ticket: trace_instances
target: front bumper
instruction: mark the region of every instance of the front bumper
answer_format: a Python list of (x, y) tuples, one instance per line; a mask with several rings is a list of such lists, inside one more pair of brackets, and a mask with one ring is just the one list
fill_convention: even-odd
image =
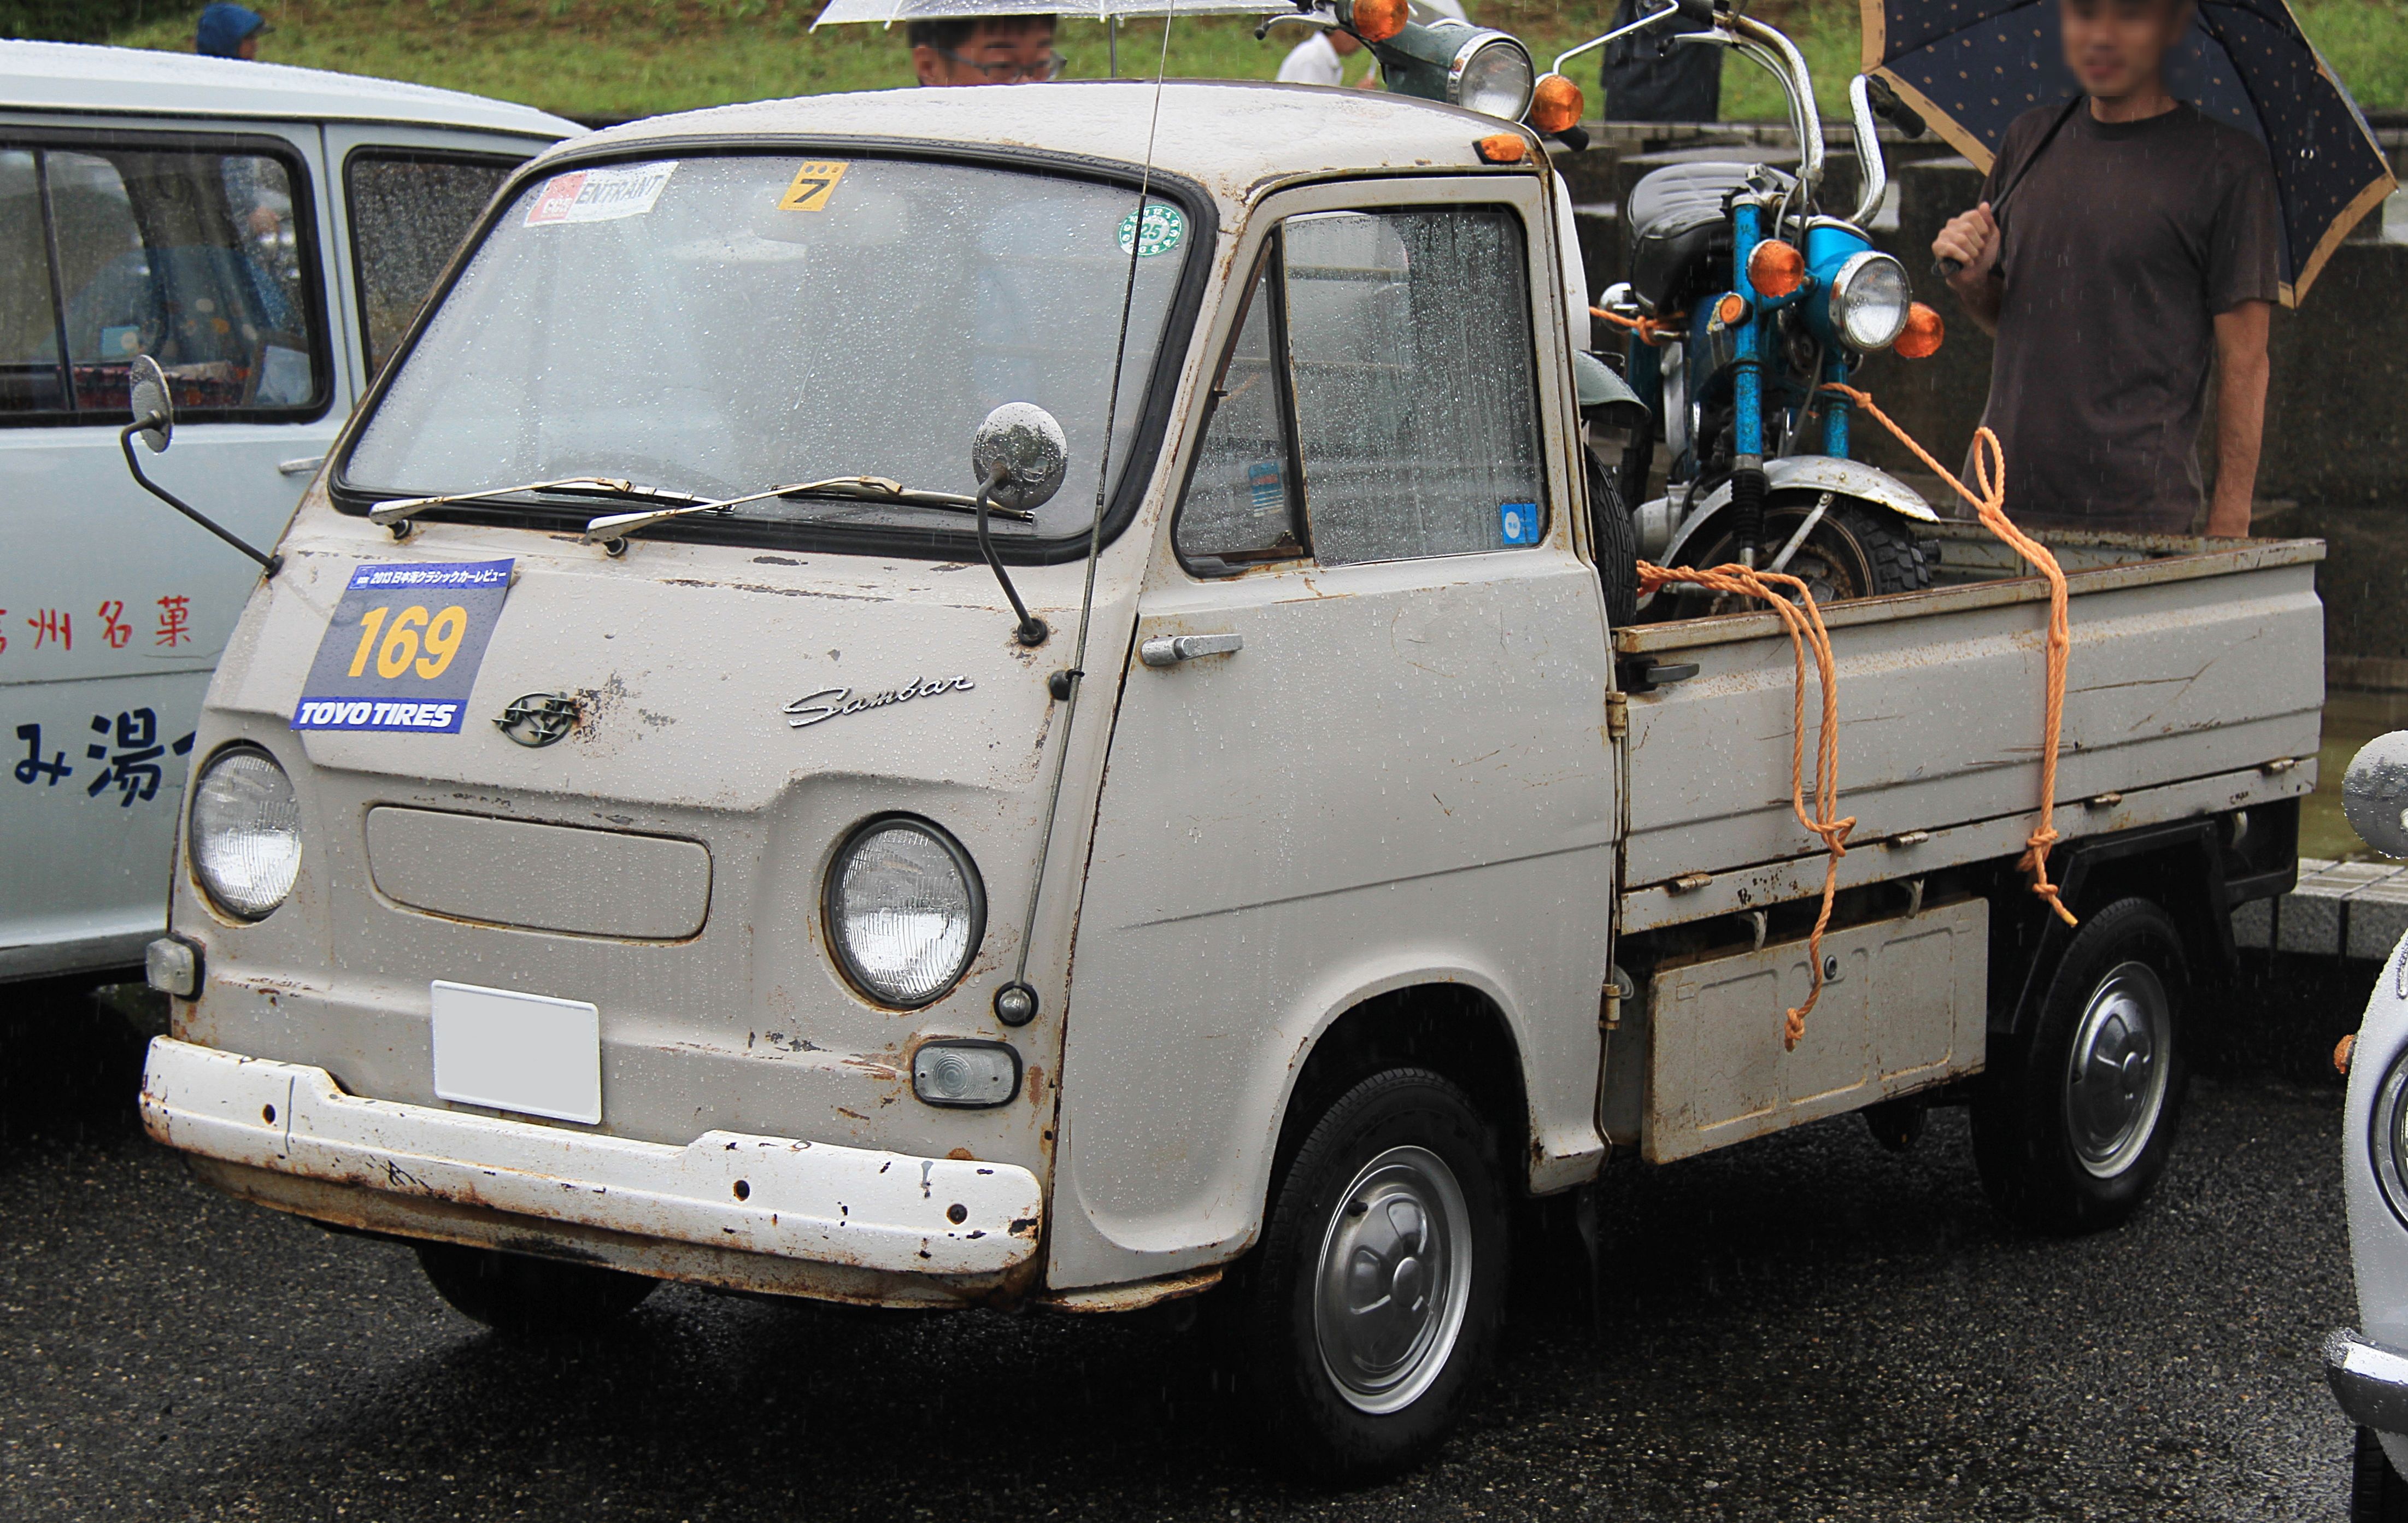
[(2342, 1412), (2358, 1423), (2383, 1434), (2408, 1435), (2408, 1357), (2370, 1342), (2354, 1330), (2343, 1329), (2332, 1332), (2326, 1341), (2324, 1350), (2328, 1379)]
[(475, 1114), (351, 1097), (320, 1068), (245, 1056), (162, 1037), (150, 1044), (140, 1102), (148, 1132), (167, 1147), (277, 1174), (450, 1204), (642, 1238), (905, 1275), (997, 1276), (1032, 1259), (1039, 1244), (1043, 1192), (1033, 1172), (1010, 1164), (928, 1158), (789, 1139), (710, 1131), (681, 1147)]

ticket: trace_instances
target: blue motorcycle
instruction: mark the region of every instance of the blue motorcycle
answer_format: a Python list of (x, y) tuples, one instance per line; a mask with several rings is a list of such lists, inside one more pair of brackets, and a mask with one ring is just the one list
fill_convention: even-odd
[[(1800, 577), (1821, 601), (1896, 594), (1929, 586), (1930, 570), (1912, 526), (1938, 517), (1918, 494), (1880, 468), (1851, 458), (1851, 403), (1821, 388), (1848, 380), (1866, 353), (1891, 347), (1911, 359), (1936, 352), (1942, 334), (1938, 313), (1913, 300), (1901, 262), (1873, 248), (1866, 229), (1886, 193), (1887, 174), (1875, 120), (1877, 83), (1858, 75), (1849, 89), (1860, 194), (1845, 219), (1819, 210), (1826, 149), (1807, 65), (1797, 48), (1775, 28), (1698, 0), (1683, 0), (1559, 57), (1556, 73), (1571, 57), (1632, 33), (1685, 21), (1700, 29), (1668, 37), (1668, 46), (1722, 46), (1769, 69), (1783, 84), (1800, 153), (1797, 171), (1742, 162), (1686, 164), (1656, 169), (1637, 182), (1624, 209), (1630, 243), (1630, 279), (1603, 294), (1602, 308), (1631, 328), (1624, 378), (1653, 414), (1653, 426), (1637, 428), (1616, 474), (1627, 496), (1644, 495), (1658, 437), (1669, 454), (1665, 493), (1631, 510), (1637, 553), (1664, 566), (1713, 567), (1733, 562)], [(1641, 604), (1649, 617), (1683, 617), (1719, 610), (1712, 594), (1676, 584)], [(1895, 117), (1899, 107), (1882, 90), (1880, 105)]]

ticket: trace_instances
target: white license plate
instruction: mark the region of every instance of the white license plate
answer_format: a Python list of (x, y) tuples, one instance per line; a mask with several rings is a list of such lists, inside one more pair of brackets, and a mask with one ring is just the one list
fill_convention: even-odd
[(440, 981), (432, 983), (432, 1041), (435, 1093), (447, 1100), (593, 1125), (601, 1121), (598, 1009), (592, 1003)]

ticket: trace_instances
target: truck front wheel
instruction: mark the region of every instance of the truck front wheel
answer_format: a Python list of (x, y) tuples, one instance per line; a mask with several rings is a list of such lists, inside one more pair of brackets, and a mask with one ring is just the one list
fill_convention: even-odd
[(506, 1335), (545, 1341), (571, 1341), (590, 1335), (639, 1304), (658, 1285), (653, 1279), (602, 1267), (570, 1263), (445, 1243), (421, 1242), (416, 1249), (423, 1273), (445, 1301), (468, 1317)]
[(1448, 1079), (1426, 1070), (1405, 1068), (1378, 1072), (1340, 1096), (1314, 1125), (1277, 1186), (1262, 1243), (1235, 1287), (1237, 1318), (1259, 1411), (1274, 1439), (1307, 1473), (1325, 1480), (1359, 1480), (1392, 1472), (1415, 1459), (1449, 1426), (1494, 1343), (1507, 1267), (1506, 1214), (1494, 1134), (1468, 1096)]
[(1976, 1159), (1985, 1188), (2004, 1214), (2031, 1228), (2060, 1233), (2083, 1233), (2118, 1225), (2136, 1210), (2163, 1173), (2172, 1148), (2187, 1074), (2179, 1040), (2190, 979), (2180, 933), (2163, 910), (2144, 898), (2127, 898), (2111, 903), (2086, 918), (2052, 973), (2031, 1030), (2019, 1042), (1994, 1044), (1991, 1069), (1974, 1101), (1972, 1118)]

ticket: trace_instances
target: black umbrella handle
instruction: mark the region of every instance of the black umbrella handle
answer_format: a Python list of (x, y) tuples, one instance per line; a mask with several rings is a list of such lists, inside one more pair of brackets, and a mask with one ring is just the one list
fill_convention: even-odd
[(1961, 262), (1952, 257), (1943, 256), (1936, 259), (1933, 267), (1934, 274), (1943, 280), (1953, 280), (1963, 268)]

